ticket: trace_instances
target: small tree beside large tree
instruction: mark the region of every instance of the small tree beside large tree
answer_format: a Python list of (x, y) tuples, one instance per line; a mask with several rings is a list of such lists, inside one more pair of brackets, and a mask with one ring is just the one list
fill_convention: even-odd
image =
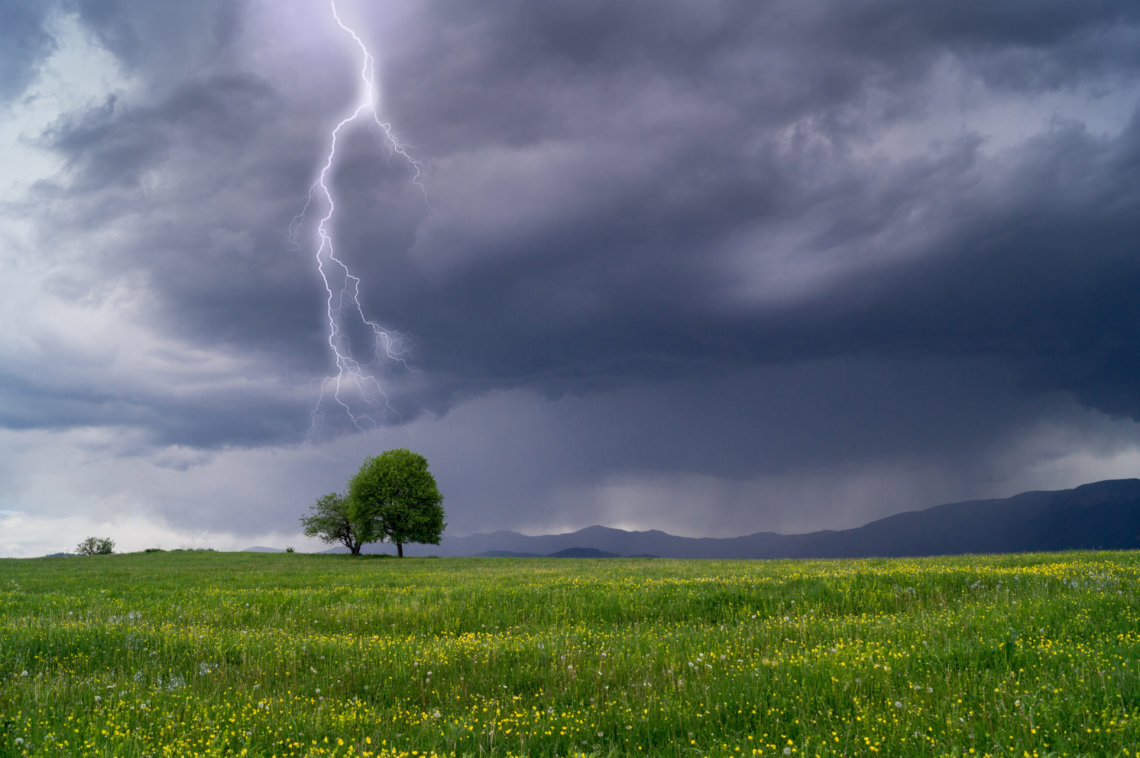
[(365, 541), (390, 541), (396, 545), (398, 556), (403, 558), (403, 545), (409, 543), (438, 544), (446, 526), (441, 495), (424, 456), (405, 449), (395, 449), (367, 459), (349, 484), (349, 507), (351, 517)]
[(358, 472), (350, 481), (347, 494), (330, 493), (319, 498), (310, 508), (310, 513), (300, 518), (305, 535), (316, 537), (327, 543), (338, 542), (348, 548), (353, 555), (360, 555), (364, 543), (388, 540), (396, 545), (399, 557), (403, 558), (403, 545), (410, 543), (439, 544), (445, 526), (442, 496), (423, 456), (405, 449), (394, 449), (366, 459)]
[(322, 496), (311, 506), (309, 515), (300, 518), (305, 536), (317, 537), (327, 543), (338, 542), (348, 548), (352, 555), (359, 555), (364, 542), (359, 526), (352, 520), (348, 496), (333, 492)]

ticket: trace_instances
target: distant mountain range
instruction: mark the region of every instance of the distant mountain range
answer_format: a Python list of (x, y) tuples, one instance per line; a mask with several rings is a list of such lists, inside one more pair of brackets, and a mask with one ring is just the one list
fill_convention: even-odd
[[(405, 546), (407, 554), (451, 556), (584, 557), (649, 556), (676, 558), (806, 558), (889, 557), (1095, 549), (1140, 549), (1140, 478), (1097, 482), (1069, 490), (1023, 493), (1010, 498), (962, 502), (897, 514), (851, 529), (786, 535), (767, 531), (733, 538), (688, 538), (657, 531), (631, 531), (595, 526), (570, 533), (535, 536), (506, 531), (445, 538), (440, 546), (420, 545)], [(390, 546), (369, 544), (367, 552), (385, 552)]]

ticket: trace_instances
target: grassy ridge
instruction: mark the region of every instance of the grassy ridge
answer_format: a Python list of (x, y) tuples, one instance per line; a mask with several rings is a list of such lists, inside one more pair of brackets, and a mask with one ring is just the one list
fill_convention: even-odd
[(175, 552), (118, 556), (0, 561), (0, 754), (25, 755), (514, 755), (1133, 755), (1140, 740), (1140, 556), (1130, 552), (899, 560), (784, 562), (631, 560), (387, 559), (340, 556)]

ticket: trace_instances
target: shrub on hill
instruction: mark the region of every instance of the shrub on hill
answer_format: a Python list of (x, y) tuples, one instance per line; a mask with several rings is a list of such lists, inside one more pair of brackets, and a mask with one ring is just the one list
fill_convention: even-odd
[(114, 545), (114, 541), (109, 538), (88, 537), (79, 544), (76, 549), (76, 553), (80, 555), (105, 555), (113, 553)]

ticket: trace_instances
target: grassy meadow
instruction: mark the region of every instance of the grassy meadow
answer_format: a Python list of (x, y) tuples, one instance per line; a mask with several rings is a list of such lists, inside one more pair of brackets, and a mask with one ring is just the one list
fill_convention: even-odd
[(658, 560), (428, 559), (177, 551), (106, 556), (0, 561), (0, 755), (166, 756), (215, 755), (856, 756), (1132, 756), (1140, 743), (1140, 554), (1088, 553), (896, 560), (775, 562)]

